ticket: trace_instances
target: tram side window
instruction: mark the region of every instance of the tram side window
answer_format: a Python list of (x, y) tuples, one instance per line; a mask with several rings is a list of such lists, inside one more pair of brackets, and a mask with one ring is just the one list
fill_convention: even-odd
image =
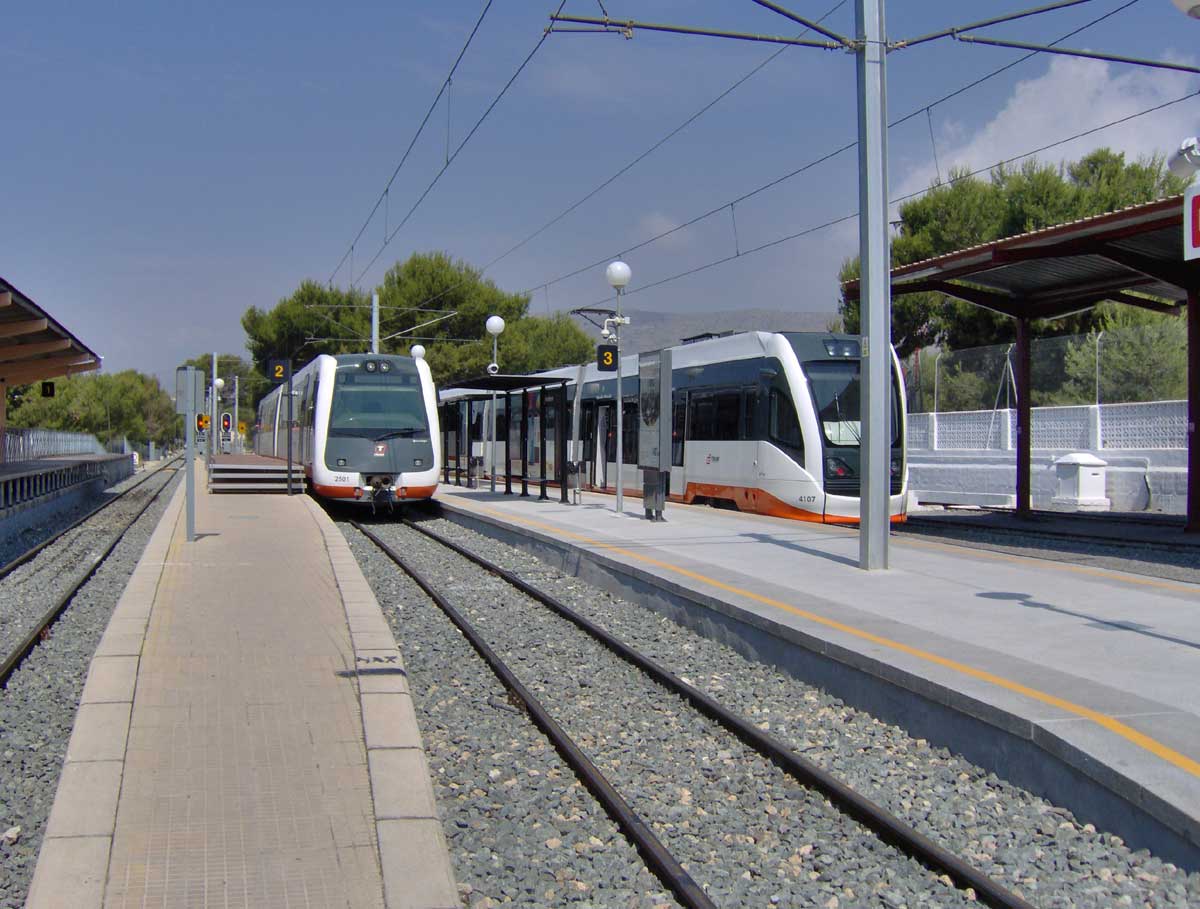
[(769, 436), (772, 441), (795, 450), (803, 450), (803, 441), (801, 429), (793, 403), (789, 396), (777, 389), (771, 389), (769, 401)]
[(758, 403), (758, 393), (756, 388), (752, 387), (742, 389), (742, 404), (743, 424), (741, 438), (747, 440), (753, 440), (758, 438), (755, 428), (756, 414)]
[(739, 392), (722, 392), (715, 396), (714, 424), (712, 440), (737, 440), (739, 435), (740, 397)]
[(688, 440), (710, 440), (714, 438), (715, 411), (715, 401), (712, 395), (705, 395), (695, 394), (689, 399)]
[(671, 465), (680, 467), (684, 466), (684, 442), (686, 422), (686, 405), (684, 400), (677, 400), (673, 402), (672, 421), (672, 448)]
[(638, 454), (638, 436), (639, 424), (637, 403), (626, 403), (623, 408), (623, 461), (628, 464), (637, 462)]

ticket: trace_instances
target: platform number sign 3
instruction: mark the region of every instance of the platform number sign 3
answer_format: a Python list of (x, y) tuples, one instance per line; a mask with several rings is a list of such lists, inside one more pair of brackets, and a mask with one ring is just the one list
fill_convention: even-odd
[(597, 345), (597, 367), (599, 371), (613, 372), (617, 371), (617, 358), (618, 354), (616, 345)]
[(290, 364), (288, 360), (284, 359), (272, 359), (268, 361), (267, 368), (268, 377), (271, 382), (275, 384), (279, 384), (288, 381), (290, 370)]

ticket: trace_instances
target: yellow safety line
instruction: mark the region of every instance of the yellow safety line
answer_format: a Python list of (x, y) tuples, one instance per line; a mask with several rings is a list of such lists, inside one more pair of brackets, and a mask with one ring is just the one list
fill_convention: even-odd
[(1200, 763), (1108, 715), (986, 671), (858, 628), (706, 576), (697, 572), (612, 544), (601, 542), (559, 527), (497, 511), (477, 505), (477, 510), (504, 520), (510, 520), (574, 539), (582, 543), (619, 554), (638, 561), (653, 565), (711, 586), (782, 610), (824, 626), (989, 683), (1089, 720), (1194, 776), (1200, 777)]

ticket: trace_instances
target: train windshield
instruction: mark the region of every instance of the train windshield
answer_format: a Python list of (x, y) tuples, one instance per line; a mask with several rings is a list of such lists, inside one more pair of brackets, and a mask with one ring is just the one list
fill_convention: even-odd
[(424, 399), (418, 375), (398, 371), (368, 373), (354, 367), (338, 368), (330, 413), (329, 436), (363, 437), (379, 440), (386, 438), (428, 436), (429, 431)]
[[(805, 366), (825, 440), (830, 446), (855, 447), (861, 445), (860, 362), (851, 360), (807, 362)], [(891, 399), (891, 423), (894, 445), (900, 423), (894, 384)]]

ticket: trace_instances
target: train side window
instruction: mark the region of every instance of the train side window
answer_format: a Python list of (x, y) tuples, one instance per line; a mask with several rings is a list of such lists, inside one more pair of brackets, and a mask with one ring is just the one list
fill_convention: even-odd
[(691, 440), (710, 440), (714, 438), (715, 409), (715, 402), (712, 394), (692, 394), (689, 400), (688, 432), (687, 438)]
[(739, 431), (740, 397), (739, 392), (721, 392), (715, 396), (714, 425), (714, 432), (712, 436), (713, 440), (737, 440)]
[(686, 404), (684, 398), (678, 398), (673, 402), (672, 417), (672, 446), (671, 465), (680, 467), (684, 466), (684, 444), (686, 421)]
[(740, 438), (746, 440), (753, 440), (757, 438), (755, 426), (756, 420), (756, 412), (758, 404), (758, 392), (756, 387), (751, 386), (742, 388), (742, 429)]
[(772, 441), (793, 449), (803, 450), (803, 441), (801, 429), (792, 400), (787, 394), (777, 389), (771, 389), (769, 401), (769, 436)]
[(625, 402), (623, 409), (623, 462), (627, 464), (636, 464), (638, 455), (638, 438), (639, 424), (637, 403)]

